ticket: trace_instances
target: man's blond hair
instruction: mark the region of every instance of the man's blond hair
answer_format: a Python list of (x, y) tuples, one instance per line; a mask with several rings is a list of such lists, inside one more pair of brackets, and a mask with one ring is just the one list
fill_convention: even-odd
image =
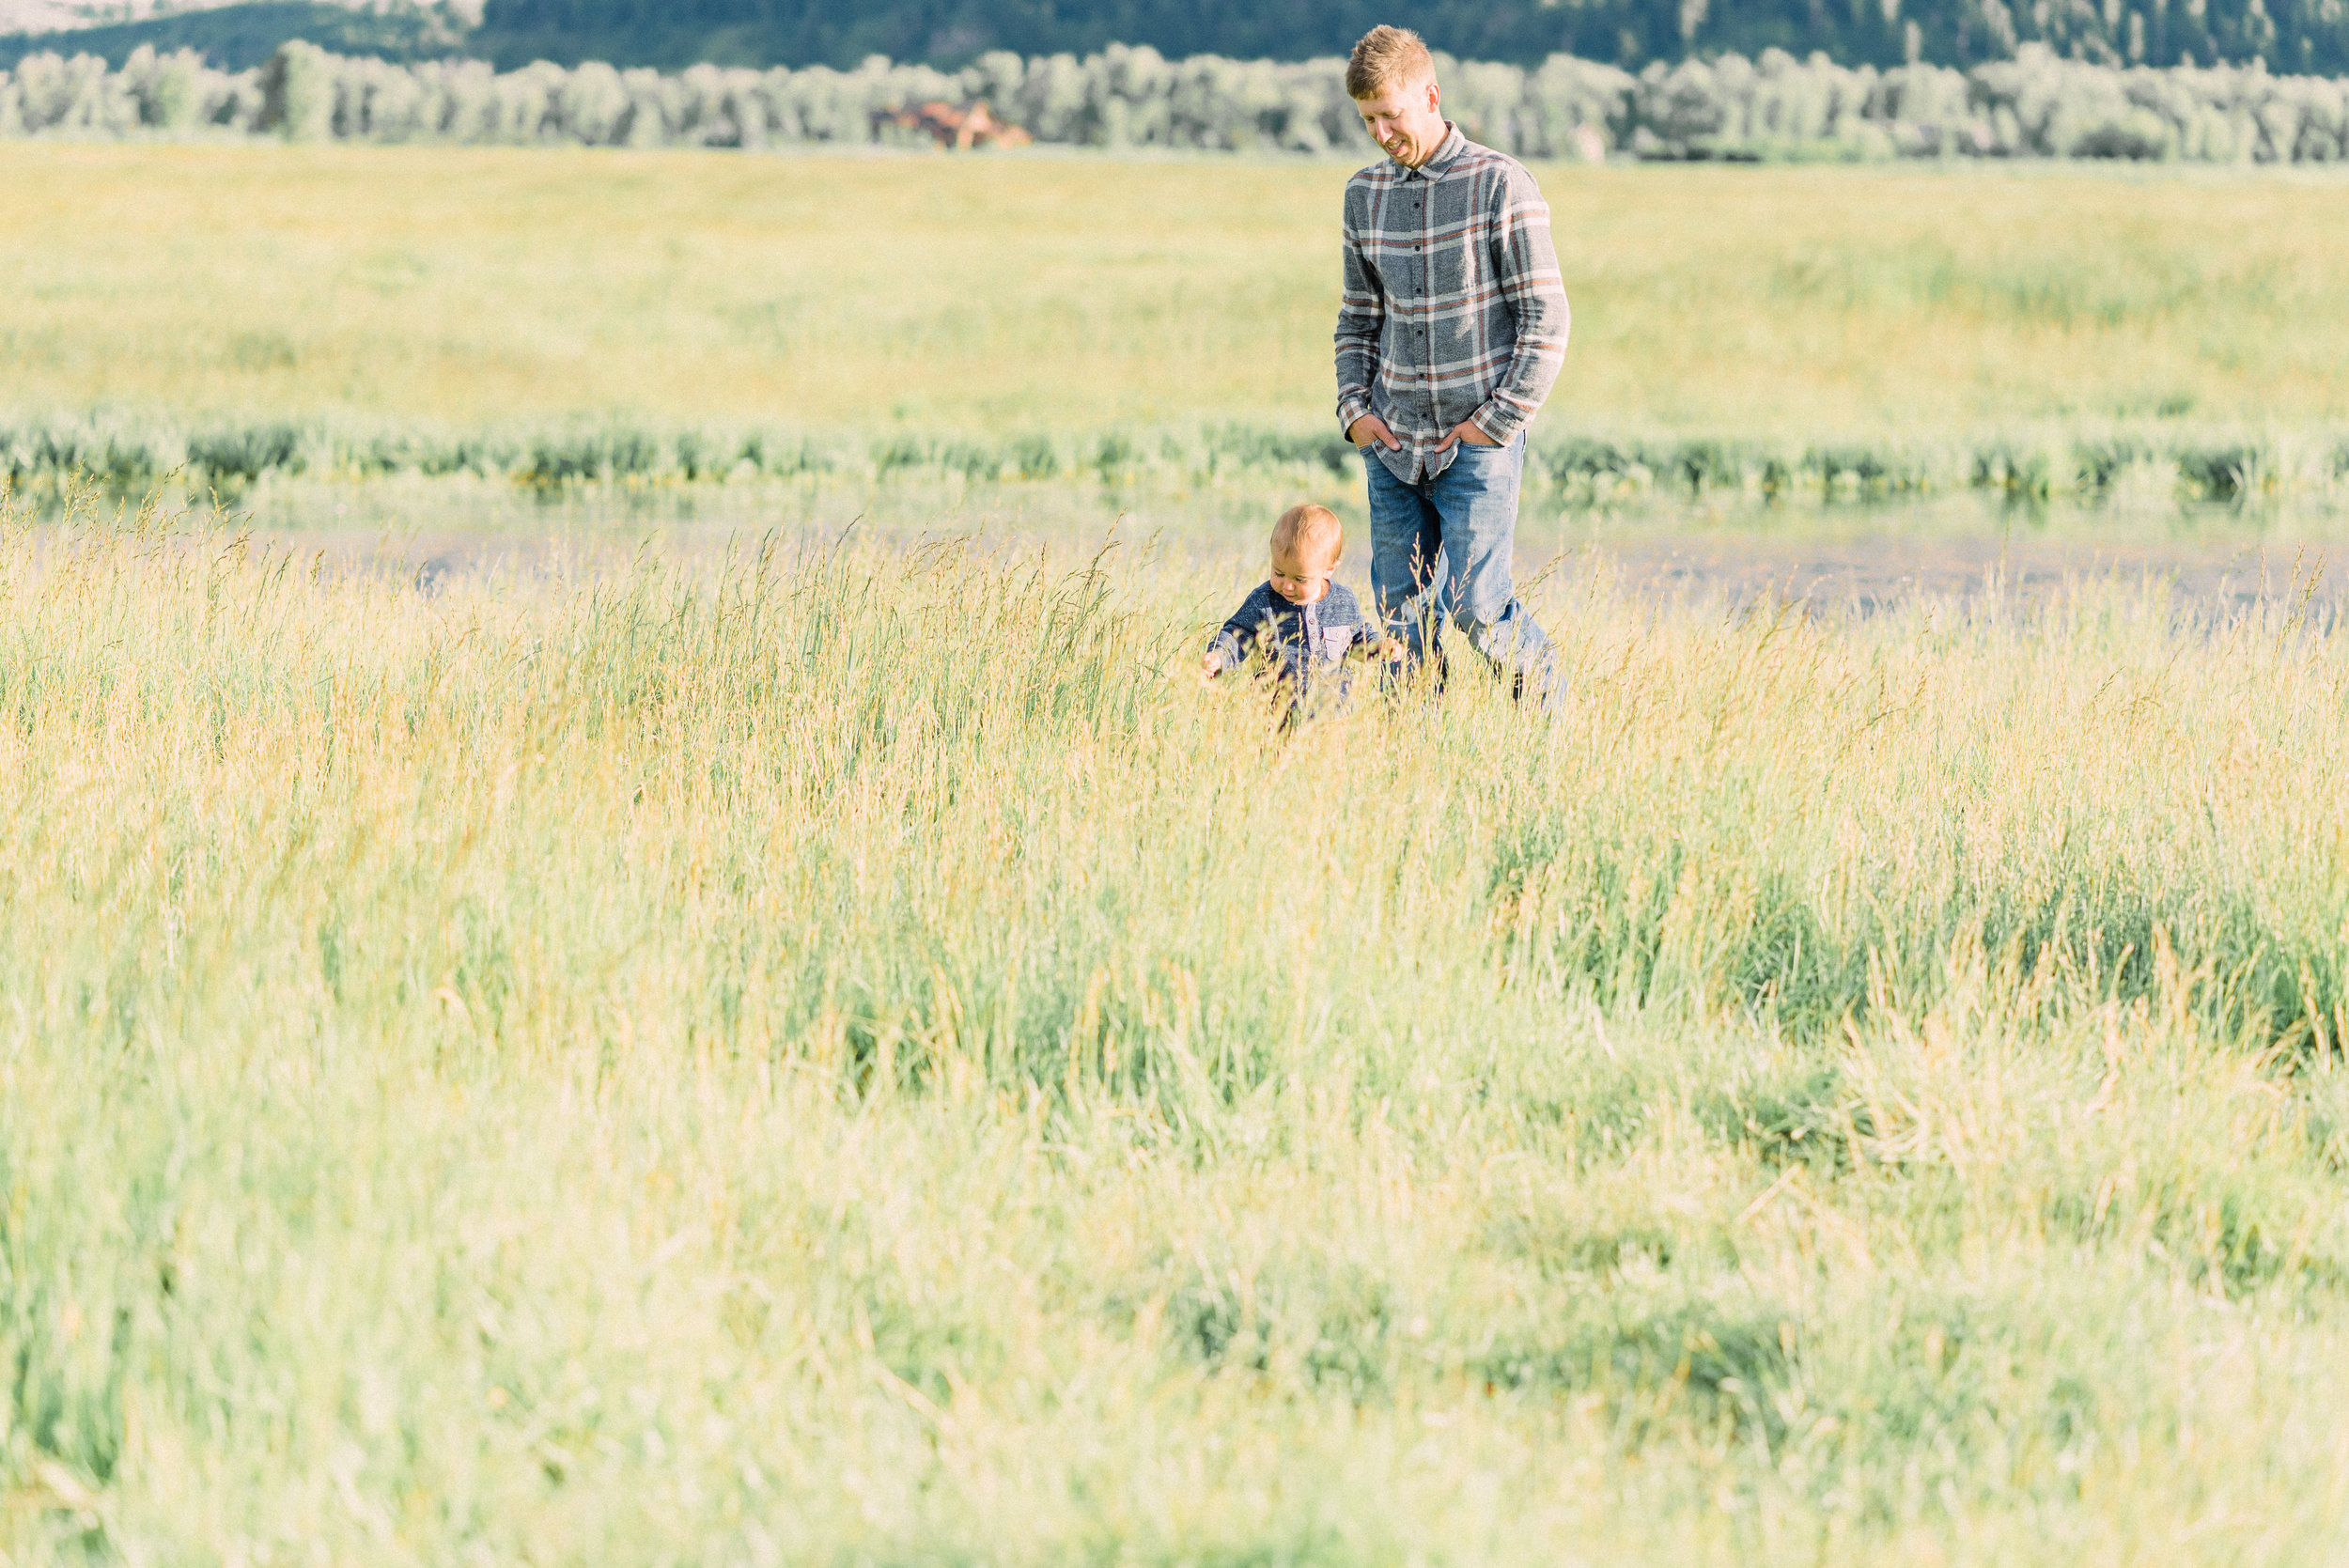
[(1431, 54), (1421, 36), (1411, 30), (1381, 24), (1363, 36), (1353, 48), (1346, 76), (1346, 90), (1356, 101), (1368, 99), (1393, 85), (1409, 85), (1423, 80), (1433, 81), (1435, 69)]
[(1305, 504), (1290, 507), (1277, 520), (1271, 538), (1271, 551), (1277, 556), (1294, 552), (1300, 557), (1320, 560), (1324, 551), (1330, 564), (1337, 562), (1343, 548), (1343, 526), (1336, 515), (1323, 505)]

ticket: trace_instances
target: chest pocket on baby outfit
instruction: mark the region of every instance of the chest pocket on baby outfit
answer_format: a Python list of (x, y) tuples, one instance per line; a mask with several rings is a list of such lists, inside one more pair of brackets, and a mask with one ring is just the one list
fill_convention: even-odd
[(1338, 660), (1344, 658), (1350, 646), (1354, 637), (1352, 627), (1320, 628), (1321, 645), (1318, 656), (1326, 660)]

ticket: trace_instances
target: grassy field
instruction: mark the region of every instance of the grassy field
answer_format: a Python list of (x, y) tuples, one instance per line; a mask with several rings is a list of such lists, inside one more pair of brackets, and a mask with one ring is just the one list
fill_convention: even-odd
[[(629, 487), (575, 486), (534, 525), (535, 491), (479, 474), (257, 490), (267, 537), (82, 503), (0, 501), (0, 1560), (28, 1563), (1514, 1564), (1527, 1562), (2304, 1564), (2349, 1555), (2349, 634), (2293, 594), (2223, 620), (2153, 585), (1906, 601), (1864, 618), (1663, 609), (1579, 557), (1538, 598), (1570, 663), (1560, 712), (1521, 714), (1478, 678), (1375, 700), (1284, 738), (1250, 686), (1191, 679), (1198, 647), (1247, 583), (1207, 561), (1300, 484), (1355, 514), (1359, 481), (1310, 456), (1210, 486), (1215, 462), (1324, 419), (1336, 167), (1297, 164), (0, 145), (0, 396), (22, 409), (427, 428), (770, 425), (887, 450), (938, 434), (929, 466), (653, 497), (675, 549), (638, 551)], [(2349, 414), (2349, 313), (2329, 283), (2349, 211), (2322, 179), (2046, 171), (1547, 170), (1579, 310), (1575, 357), (1548, 426), (1931, 442), (2015, 425), (2330, 428)], [(510, 568), (336, 567), (317, 549), (477, 524), (536, 540)], [(1153, 442), (1234, 426), (1092, 566), (1065, 544), (1108, 530)], [(1070, 431), (1053, 487), (1009, 478), (1029, 436)]]
[(2343, 911), (2349, 645), (2275, 611), (2218, 629), (2182, 626), (2156, 595), (2087, 592), (2030, 616), (1927, 605), (1858, 623), (1657, 614), (1578, 580), (1545, 600), (1571, 660), (1572, 695), (1554, 719), (1517, 713), (1480, 682), (1361, 708), (1284, 741), (1246, 688), (1203, 690), (1186, 674), (1227, 588), (1176, 561), (753, 548), (723, 566), (593, 560), (520, 577), (341, 576), (229, 536), (85, 520), (0, 535), (0, 1540), (12, 1561), (1112, 1563), (2320, 1563), (2349, 1545), (2349, 1090)]
[[(0, 357), (13, 411), (115, 404), (187, 412), (303, 416), (325, 410), (464, 427), (579, 413), (678, 421), (766, 421), (821, 430), (1117, 431), (1233, 420), (1319, 431), (1330, 417), (1336, 210), (1346, 167), (1315, 163), (717, 155), (371, 148), (315, 149), (0, 144)], [(1542, 168), (1577, 315), (1574, 350), (1545, 427), (1816, 438), (1933, 433), (2108, 419), (2308, 426), (2349, 421), (2349, 320), (2333, 261), (2349, 249), (2349, 207), (2337, 178), (2060, 170), (1900, 169)]]

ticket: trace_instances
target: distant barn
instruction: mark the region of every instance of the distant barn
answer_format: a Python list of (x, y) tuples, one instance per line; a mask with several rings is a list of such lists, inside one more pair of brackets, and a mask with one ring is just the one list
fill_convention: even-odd
[(939, 100), (893, 111), (876, 111), (873, 116), (876, 131), (888, 127), (926, 133), (942, 148), (967, 150), (979, 147), (1018, 147), (1030, 145), (1034, 138), (1024, 128), (1003, 121), (984, 101), (962, 109)]

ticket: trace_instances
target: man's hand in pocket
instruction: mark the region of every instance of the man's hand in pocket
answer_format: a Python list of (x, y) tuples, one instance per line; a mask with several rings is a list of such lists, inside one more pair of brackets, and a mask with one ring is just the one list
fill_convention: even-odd
[(1457, 443), (1480, 446), (1495, 446), (1500, 445), (1470, 420), (1463, 422), (1453, 430), (1439, 446), (1437, 450), (1445, 450)]

